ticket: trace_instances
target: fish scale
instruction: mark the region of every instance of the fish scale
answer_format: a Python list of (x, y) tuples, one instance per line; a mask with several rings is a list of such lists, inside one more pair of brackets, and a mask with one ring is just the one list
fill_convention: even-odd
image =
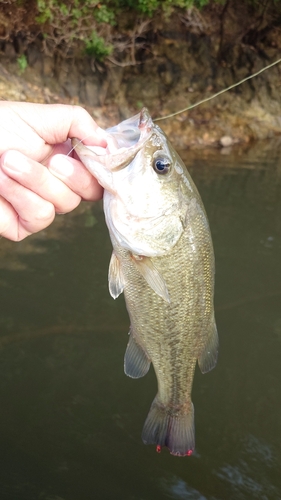
[[(208, 222), (200, 196), (184, 164), (159, 127), (154, 124), (145, 108), (140, 114), (108, 130), (114, 139), (115, 132), (117, 142), (116, 151), (101, 158), (84, 146), (73, 141), (80, 159), (105, 189), (104, 202), (105, 215), (113, 247), (113, 252), (109, 269), (109, 287), (111, 295), (115, 298), (123, 291), (131, 323), (124, 365), (126, 375), (136, 378), (146, 375), (152, 361), (158, 383), (158, 392), (152, 404), (143, 428), (142, 439), (147, 444), (155, 444), (158, 452), (166, 445), (173, 455), (181, 456), (190, 455), (195, 448), (194, 425), (194, 411), (191, 395), (194, 372), (197, 360), (203, 374), (213, 368), (217, 361), (218, 339), (213, 308), (214, 282), (214, 259), (212, 243)], [(122, 138), (122, 129), (126, 137)], [(131, 144), (128, 137), (133, 137)]]
[[(202, 279), (205, 273), (209, 273), (211, 252), (206, 252), (205, 246), (211, 246), (211, 240), (204, 238), (203, 231), (197, 230), (198, 236), (196, 258), (194, 260), (194, 250), (190, 248), (190, 240), (187, 232), (183, 234), (180, 240), (170, 253), (163, 257), (155, 258), (155, 265), (165, 279), (170, 296), (171, 302), (163, 307), (163, 299), (149, 287), (134, 265), (129, 252), (115, 245), (115, 251), (120, 260), (122, 271), (126, 285), (124, 289), (125, 298), (131, 322), (131, 334), (144, 349), (153, 364), (158, 383), (157, 405), (160, 410), (155, 418), (155, 412), (151, 415), (154, 419), (159, 417), (159, 426), (151, 432), (146, 430), (148, 426), (146, 422), (143, 438), (145, 442), (162, 446), (167, 443), (161, 441), (161, 425), (165, 427), (165, 415), (164, 408), (177, 419), (192, 412), (191, 393), (195, 366), (213, 326), (213, 317), (210, 307), (205, 308), (205, 316), (198, 315), (198, 309), (202, 309), (201, 303), (203, 299), (207, 305), (211, 302), (213, 291), (210, 280)], [(194, 449), (194, 432), (190, 431), (191, 436), (183, 448), (171, 449), (173, 454), (187, 454)], [(189, 425), (192, 429), (193, 423), (193, 417)]]

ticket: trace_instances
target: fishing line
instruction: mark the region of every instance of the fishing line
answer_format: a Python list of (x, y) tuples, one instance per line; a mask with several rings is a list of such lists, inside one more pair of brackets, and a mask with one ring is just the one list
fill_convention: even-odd
[(257, 76), (266, 70), (281, 62), (281, 58), (276, 61), (263, 68), (257, 72), (226, 88), (214, 94), (210, 97), (204, 99), (181, 110), (174, 113), (172, 113), (163, 117), (159, 117), (153, 120), (155, 122), (173, 117), (184, 112), (194, 108), (199, 105), (211, 100), (212, 99), (240, 85), (248, 80), (253, 78)]
[[(72, 149), (68, 152), (66, 156), (70, 156), (70, 155), (74, 150), (75, 152), (75, 149), (78, 144), (74, 147), (72, 147)], [(81, 141), (83, 141), (89, 137), (91, 137), (92, 134), (88, 134), (90, 135), (85, 136), (83, 139), (79, 140), (79, 144), (83, 142)]]

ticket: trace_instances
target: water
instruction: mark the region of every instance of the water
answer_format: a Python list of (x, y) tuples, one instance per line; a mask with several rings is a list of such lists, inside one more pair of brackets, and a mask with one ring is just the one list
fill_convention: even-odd
[(157, 389), (153, 370), (143, 379), (133, 381), (123, 374), (123, 357), (127, 341), (128, 319), (122, 297), (113, 302), (107, 290), (107, 271), (111, 248), (100, 205), (83, 204), (74, 214), (59, 217), (49, 229), (18, 244), (1, 239), (0, 290), (1, 310), (0, 327), (0, 500), (154, 500), (167, 499), (200, 500), (276, 500), (281, 498), (281, 362), (281, 162), (279, 158), (280, 142), (276, 140), (243, 150), (185, 153), (186, 161), (203, 198), (210, 221), (216, 256), (216, 314), (221, 346), (218, 365), (211, 373), (203, 375), (197, 369), (193, 389), (196, 426), (196, 452), (193, 457), (179, 458), (170, 456), (166, 449), (157, 455), (154, 446), (144, 446), (140, 436), (143, 424)]

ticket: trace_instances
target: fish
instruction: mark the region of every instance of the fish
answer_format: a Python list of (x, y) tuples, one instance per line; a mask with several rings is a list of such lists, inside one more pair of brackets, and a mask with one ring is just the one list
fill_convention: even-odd
[(130, 320), (129, 338), (124, 360), (124, 371), (129, 377), (138, 378), (145, 376), (152, 362), (158, 383), (158, 390), (143, 427), (142, 439), (145, 444), (154, 444), (158, 453), (165, 445), (173, 456), (190, 456), (195, 448), (194, 411), (191, 395), (195, 368), (197, 360), (202, 373), (208, 372), (216, 365), (218, 353), (218, 336), (214, 312), (214, 279), (215, 269), (213, 245), (208, 221), (200, 195), (183, 162), (160, 127), (154, 123), (147, 109), (143, 108), (140, 113), (107, 130), (110, 144), (109, 150), (101, 153), (100, 148), (86, 146), (74, 138), (72, 144), (81, 161), (104, 188), (104, 212), (113, 248), (108, 274), (109, 292), (115, 300), (123, 291)]

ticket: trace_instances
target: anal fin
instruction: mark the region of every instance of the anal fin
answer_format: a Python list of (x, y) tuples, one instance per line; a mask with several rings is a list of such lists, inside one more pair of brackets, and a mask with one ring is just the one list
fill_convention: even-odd
[(110, 295), (115, 299), (123, 292), (124, 286), (124, 281), (122, 273), (121, 268), (120, 262), (116, 255), (114, 251), (113, 250), (109, 266), (108, 278), (109, 288)]
[(199, 366), (202, 373), (206, 373), (213, 369), (217, 362), (219, 343), (218, 335), (215, 320), (213, 323), (213, 329), (207, 340), (207, 342), (203, 350), (198, 359)]
[(133, 255), (132, 253), (132, 260), (140, 273), (144, 278), (148, 284), (155, 292), (157, 294), (161, 297), (167, 302), (169, 303), (170, 299), (167, 287), (164, 279), (152, 261), (149, 257)]
[(129, 340), (125, 354), (124, 363), (124, 371), (126, 375), (132, 378), (139, 378), (144, 376), (148, 372), (150, 365), (150, 360), (147, 355), (143, 349), (136, 341), (132, 333), (130, 332)]

